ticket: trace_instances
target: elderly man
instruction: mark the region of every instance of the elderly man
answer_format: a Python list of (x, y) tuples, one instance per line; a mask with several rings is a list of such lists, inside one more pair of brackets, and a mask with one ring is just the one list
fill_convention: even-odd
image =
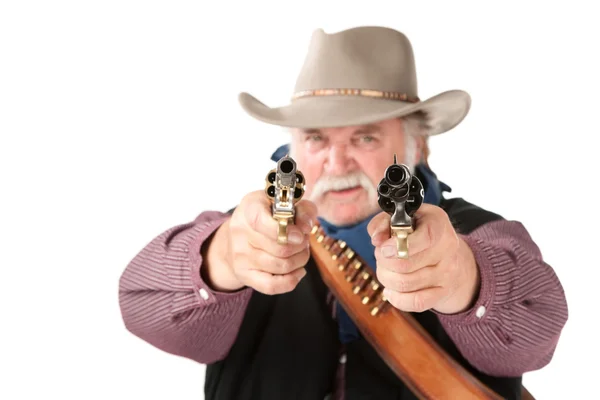
[[(343, 240), (375, 270), (391, 306), (411, 313), (441, 347), (471, 373), (504, 398), (520, 398), (522, 374), (549, 364), (567, 317), (567, 305), (561, 284), (522, 224), (484, 210), (461, 199), (446, 199), (442, 192), (451, 190), (427, 166), (427, 137), (449, 131), (465, 119), (471, 99), (464, 91), (448, 91), (423, 101), (418, 98), (413, 52), (409, 40), (400, 32), (382, 27), (360, 27), (329, 35), (319, 29), (314, 34), (290, 105), (271, 109), (247, 93), (239, 95), (244, 111), (264, 122), (290, 128), (292, 142), (274, 153), (274, 161), (288, 153), (295, 159), (307, 182), (305, 197), (297, 204), (296, 224), (288, 226), (288, 244), (277, 244), (277, 223), (272, 217), (269, 201), (261, 187), (245, 196), (233, 211), (204, 211), (191, 222), (173, 227), (151, 241), (128, 265), (120, 280), (120, 304), (127, 329), (161, 350), (207, 364), (205, 391), (206, 399), (261, 399), (386, 398), (411, 399), (416, 395), (391, 371), (365, 339), (320, 277), (307, 240), (316, 220), (330, 237)], [(378, 207), (376, 187), (395, 155), (419, 177), (424, 187), (424, 203), (416, 214), (416, 229), (409, 237), (409, 259), (397, 259), (395, 243), (389, 236), (389, 216)]]

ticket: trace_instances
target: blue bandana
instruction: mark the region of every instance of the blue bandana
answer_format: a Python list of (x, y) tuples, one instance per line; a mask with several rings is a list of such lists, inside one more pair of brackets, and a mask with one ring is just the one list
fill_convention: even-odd
[[(364, 220), (353, 225), (340, 227), (332, 224), (320, 217), (318, 219), (326, 234), (332, 238), (345, 241), (373, 270), (376, 270), (376, 260), (374, 254), (374, 247), (371, 243), (371, 239), (368, 233), (367, 227), (370, 221), (379, 212), (370, 216)], [(451, 188), (447, 185), (437, 179), (436, 175), (425, 164), (418, 164), (415, 168), (415, 174), (423, 183), (425, 195), (424, 202), (430, 204), (439, 205), (442, 198), (442, 192), (451, 192)], [(344, 309), (336, 302), (336, 311), (339, 328), (339, 336), (342, 343), (346, 343), (360, 337), (360, 333)], [(283, 145), (274, 152), (271, 159), (276, 162), (289, 152), (289, 145)]]

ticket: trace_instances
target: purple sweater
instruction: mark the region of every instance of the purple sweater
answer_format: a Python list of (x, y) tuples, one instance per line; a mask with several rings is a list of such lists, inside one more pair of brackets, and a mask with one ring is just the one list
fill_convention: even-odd
[[(568, 312), (564, 291), (553, 269), (543, 261), (540, 251), (521, 223), (513, 221), (495, 221), (482, 226), (463, 238), (472, 249), (481, 272), (481, 289), (475, 305), (467, 311), (452, 315), (438, 315), (443, 326), (465, 358), (475, 367), (485, 373), (498, 376), (514, 376), (545, 367), (551, 360), (563, 327), (567, 320)], [(126, 328), (135, 335), (162, 350), (206, 364), (215, 362), (225, 357), (236, 338), (252, 289), (248, 288), (234, 293), (223, 293), (212, 290), (201, 278), (202, 259), (200, 249), (204, 241), (229, 217), (225, 214), (214, 210), (202, 213), (192, 222), (169, 229), (154, 239), (134, 257), (121, 276), (119, 287), (119, 298), (122, 315)], [(346, 359), (342, 356), (340, 360), (340, 372)], [(336, 398), (343, 398), (343, 394), (339, 389)], [(336, 387), (343, 387), (338, 380)]]

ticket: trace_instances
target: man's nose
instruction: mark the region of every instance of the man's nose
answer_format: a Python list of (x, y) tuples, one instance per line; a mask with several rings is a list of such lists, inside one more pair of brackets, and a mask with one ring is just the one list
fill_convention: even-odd
[(326, 169), (328, 174), (335, 175), (343, 175), (349, 173), (353, 167), (351, 157), (349, 156), (347, 147), (343, 145), (335, 145), (330, 148), (326, 165)]

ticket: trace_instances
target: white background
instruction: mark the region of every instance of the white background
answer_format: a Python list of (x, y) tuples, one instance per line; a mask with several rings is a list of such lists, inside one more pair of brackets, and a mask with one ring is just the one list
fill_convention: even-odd
[[(453, 187), (453, 194), (524, 223), (563, 282), (571, 314), (551, 365), (526, 375), (525, 384), (538, 399), (596, 397), (598, 345), (590, 323), (598, 320), (598, 192), (597, 111), (600, 30), (592, 2), (528, 3), (379, 1), (363, 2), (353, 8), (345, 2), (274, 2), (122, 1), (5, 1), (0, 4), (0, 152), (1, 282), (0, 399), (202, 399), (204, 366), (161, 352), (130, 334), (123, 326), (118, 305), (117, 283), (125, 266), (146, 243), (167, 228), (191, 220), (204, 209), (228, 210), (248, 191), (262, 188), (271, 152), (287, 139), (279, 128), (258, 123), (243, 113), (237, 102), (238, 91), (249, 91), (271, 106), (287, 104), (312, 31), (317, 27), (332, 32), (359, 25), (386, 25), (406, 32), (414, 45), (422, 100), (447, 89), (464, 89), (473, 96), (472, 112), (458, 128), (432, 140), (431, 165), (441, 179)], [(243, 169), (233, 170), (234, 159)]]

